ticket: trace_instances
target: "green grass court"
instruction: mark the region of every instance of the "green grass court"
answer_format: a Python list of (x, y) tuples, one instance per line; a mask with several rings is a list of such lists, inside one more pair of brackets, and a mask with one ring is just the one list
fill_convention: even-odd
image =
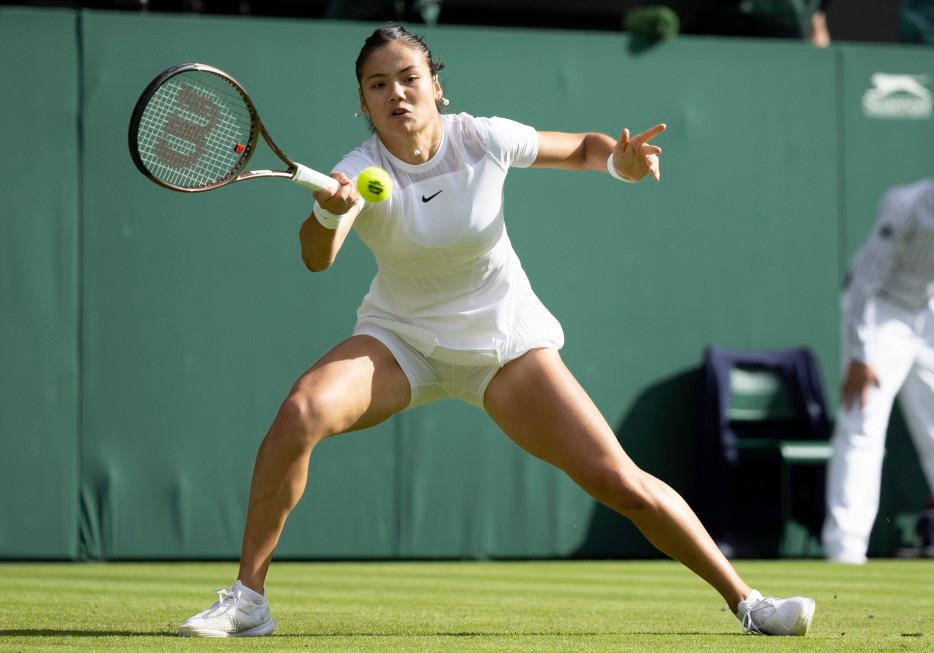
[(806, 638), (768, 638), (741, 635), (738, 623), (714, 592), (680, 565), (666, 561), (610, 562), (274, 563), (267, 590), (279, 628), (273, 637), (235, 640), (192, 640), (176, 637), (178, 623), (216, 600), (210, 590), (231, 584), (237, 571), (235, 563), (0, 564), (0, 651), (305, 651), (650, 651), (657, 653), (676, 651), (934, 651), (934, 560), (875, 560), (860, 568), (809, 561), (740, 561), (735, 564), (746, 580), (765, 593), (780, 596), (803, 594), (815, 597), (818, 607), (812, 631)]

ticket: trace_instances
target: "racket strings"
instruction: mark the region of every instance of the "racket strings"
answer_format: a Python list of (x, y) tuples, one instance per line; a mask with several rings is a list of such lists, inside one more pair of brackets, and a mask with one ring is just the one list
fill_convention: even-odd
[(234, 87), (221, 78), (206, 72), (191, 71), (171, 77), (154, 92), (142, 113), (137, 134), (137, 145), (140, 158), (151, 174), (165, 183), (182, 188), (196, 188), (217, 184), (238, 171), (252, 151), (251, 132), (252, 117), (246, 104)]

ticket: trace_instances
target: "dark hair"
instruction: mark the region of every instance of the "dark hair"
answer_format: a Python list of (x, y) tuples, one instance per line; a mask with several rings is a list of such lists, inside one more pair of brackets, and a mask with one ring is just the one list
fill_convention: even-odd
[[(387, 23), (374, 31), (365, 41), (358, 55), (355, 65), (356, 77), (359, 85), (362, 79), (362, 70), (365, 63), (373, 51), (392, 42), (398, 42), (423, 54), (432, 75), (436, 76), (444, 67), (443, 63), (434, 61), (431, 51), (427, 45), (421, 37), (408, 31), (400, 23)], [(437, 108), (442, 112), (443, 106), (439, 99)]]

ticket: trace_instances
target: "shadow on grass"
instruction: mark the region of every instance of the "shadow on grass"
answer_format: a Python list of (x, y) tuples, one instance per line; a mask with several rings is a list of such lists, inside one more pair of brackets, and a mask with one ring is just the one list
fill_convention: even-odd
[[(616, 637), (649, 636), (665, 637), (678, 636), (729, 637), (745, 636), (741, 633), (716, 633), (696, 631), (634, 632), (571, 632), (567, 633), (545, 632), (487, 632), (454, 631), (448, 632), (414, 633), (371, 632), (335, 632), (299, 633), (283, 633), (266, 636), (276, 638), (414, 638), (458, 637), (462, 638), (533, 637)], [(163, 637), (180, 638), (179, 634), (172, 632), (144, 632), (109, 630), (48, 629), (0, 629), (0, 637)]]
[(146, 632), (111, 630), (105, 630), (55, 629), (47, 628), (45, 629), (0, 629), (0, 638), (5, 637), (178, 637), (178, 633), (162, 632)]
[(690, 636), (713, 637), (749, 637), (741, 633), (717, 633), (696, 631), (634, 632), (629, 631), (619, 632), (569, 632), (565, 633), (549, 632), (467, 632), (400, 633), (363, 632), (317, 633), (279, 633), (269, 636), (276, 638), (398, 638), (425, 639), (442, 637), (449, 638), (500, 638), (504, 637), (515, 638), (554, 638), (573, 637), (577, 638), (598, 637), (632, 637), (636, 636), (667, 637), (676, 636), (681, 637)]

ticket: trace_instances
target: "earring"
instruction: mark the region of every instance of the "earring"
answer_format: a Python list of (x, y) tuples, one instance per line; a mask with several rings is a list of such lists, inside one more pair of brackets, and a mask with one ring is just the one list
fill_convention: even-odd
[(442, 97), (441, 99), (441, 103), (443, 106), (447, 106), (451, 103), (450, 102), (447, 98)]
[(354, 112), (353, 116), (354, 118), (358, 118), (362, 115), (364, 115), (359, 111), (355, 112)]

